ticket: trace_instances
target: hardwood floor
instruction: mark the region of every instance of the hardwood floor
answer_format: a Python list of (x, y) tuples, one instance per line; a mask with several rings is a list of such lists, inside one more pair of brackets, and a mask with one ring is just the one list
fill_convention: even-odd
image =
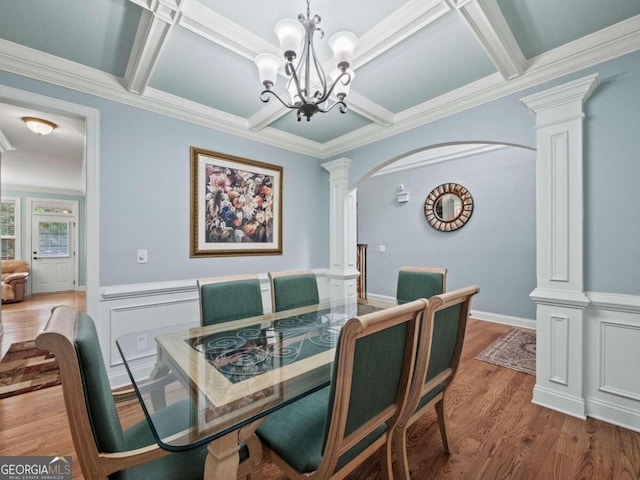
[[(435, 415), (428, 414), (411, 428), (409, 459), (413, 480), (504, 480), (640, 480), (640, 434), (593, 419), (584, 421), (532, 404), (531, 400), (535, 377), (476, 360), (475, 356), (510, 328), (506, 326), (470, 320), (460, 369), (446, 397), (447, 427), (452, 453), (447, 457), (443, 452)], [(73, 479), (84, 479), (74, 452), (60, 386), (0, 400), (0, 455), (73, 455)], [(64, 294), (60, 296), (38, 296), (30, 303), (3, 305), (2, 320), (6, 331), (0, 341), (3, 354), (11, 342), (32, 339), (41, 330), (53, 305), (65, 302), (77, 309), (84, 309), (84, 296), (80, 294)], [(136, 400), (119, 403), (118, 409), (124, 427), (141, 420), (143, 415)], [(378, 460), (371, 459), (350, 476), (350, 480), (379, 479)], [(264, 468), (266, 480), (282, 480), (286, 478), (270, 463)]]

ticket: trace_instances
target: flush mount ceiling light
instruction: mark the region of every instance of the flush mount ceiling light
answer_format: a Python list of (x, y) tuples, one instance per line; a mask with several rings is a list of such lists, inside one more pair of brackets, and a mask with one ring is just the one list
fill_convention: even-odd
[(47, 135), (51, 133), (57, 126), (55, 123), (42, 119), (34, 117), (22, 117), (22, 119), (30, 130), (35, 133), (39, 135)]
[[(345, 31), (334, 34), (329, 41), (329, 45), (333, 52), (335, 68), (327, 77), (317, 57), (313, 43), (314, 32), (318, 31), (322, 39), (325, 33), (317, 25), (322, 21), (319, 15), (310, 16), (310, 0), (307, 0), (306, 17), (300, 13), (297, 23), (295, 19), (283, 19), (276, 24), (275, 29), (285, 60), (285, 74), (289, 78), (286, 89), (291, 101), (285, 101), (272, 90), (282, 63), (281, 59), (275, 55), (267, 53), (260, 54), (254, 59), (259, 71), (260, 79), (265, 88), (260, 97), (263, 102), (268, 102), (271, 94), (286, 107), (297, 111), (298, 122), (304, 115), (308, 120), (317, 112), (326, 113), (337, 105), (342, 114), (347, 112), (347, 106), (344, 100), (348, 93), (354, 74), (349, 68), (358, 39), (355, 34)], [(329, 100), (333, 93), (337, 99), (332, 105)], [(293, 62), (299, 57), (296, 66)]]

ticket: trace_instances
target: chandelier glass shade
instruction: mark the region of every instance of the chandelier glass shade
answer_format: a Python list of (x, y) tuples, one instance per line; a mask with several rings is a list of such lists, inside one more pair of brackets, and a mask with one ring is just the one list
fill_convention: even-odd
[(40, 118), (34, 117), (22, 117), (22, 119), (28, 128), (33, 132), (39, 135), (48, 135), (58, 126), (54, 123)]
[(317, 57), (313, 42), (314, 32), (319, 32), (321, 39), (325, 34), (318, 26), (322, 19), (317, 14), (311, 18), (309, 0), (307, 0), (307, 15), (300, 14), (297, 21), (293, 19), (285, 19), (278, 22), (274, 29), (284, 56), (284, 72), (288, 80), (286, 88), (286, 100), (272, 90), (279, 72), (283, 64), (281, 58), (269, 53), (263, 53), (256, 56), (255, 61), (259, 71), (261, 83), (265, 86), (260, 97), (263, 102), (268, 102), (272, 95), (286, 107), (297, 111), (298, 122), (304, 116), (309, 121), (316, 112), (325, 113), (337, 106), (342, 113), (346, 113), (347, 107), (345, 101), (354, 74), (350, 66), (358, 39), (355, 34), (345, 31), (334, 34), (329, 41), (329, 46), (333, 52), (333, 60), (336, 67), (327, 75)]

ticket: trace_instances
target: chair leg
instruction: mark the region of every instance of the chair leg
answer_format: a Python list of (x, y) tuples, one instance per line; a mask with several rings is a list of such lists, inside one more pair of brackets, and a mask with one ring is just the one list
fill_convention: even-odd
[(395, 456), (395, 462), (391, 466), (392, 470), (389, 469), (387, 464), (381, 464), (381, 471), (385, 471), (382, 469), (387, 466), (387, 470), (391, 475), (387, 478), (391, 478), (401, 480), (409, 480), (410, 478), (409, 468), (407, 454), (407, 446), (406, 442), (407, 436), (407, 431), (408, 427), (405, 425), (399, 426), (393, 431), (389, 444), (388, 453), (389, 463)]
[(449, 445), (446, 430), (445, 418), (444, 405), (444, 396), (435, 404), (435, 408), (437, 415), (438, 423), (445, 453), (448, 454), (450, 453)]

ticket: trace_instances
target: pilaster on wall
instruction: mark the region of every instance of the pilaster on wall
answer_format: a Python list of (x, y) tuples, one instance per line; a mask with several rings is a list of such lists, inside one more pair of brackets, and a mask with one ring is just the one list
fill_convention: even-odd
[(536, 189), (537, 259), (537, 287), (530, 295), (537, 305), (537, 376), (533, 399), (535, 403), (582, 418), (586, 416), (584, 395), (583, 356), (583, 338), (584, 310), (590, 302), (584, 291), (583, 258), (583, 104), (599, 84), (598, 75), (592, 75), (521, 99), (536, 115), (537, 141)]
[(339, 296), (346, 294), (355, 298), (357, 294), (357, 278), (359, 274), (356, 266), (357, 258), (357, 194), (355, 190), (349, 192), (348, 173), (351, 160), (346, 158), (341, 158), (322, 165), (330, 174), (330, 261), (329, 280), (331, 295)]

